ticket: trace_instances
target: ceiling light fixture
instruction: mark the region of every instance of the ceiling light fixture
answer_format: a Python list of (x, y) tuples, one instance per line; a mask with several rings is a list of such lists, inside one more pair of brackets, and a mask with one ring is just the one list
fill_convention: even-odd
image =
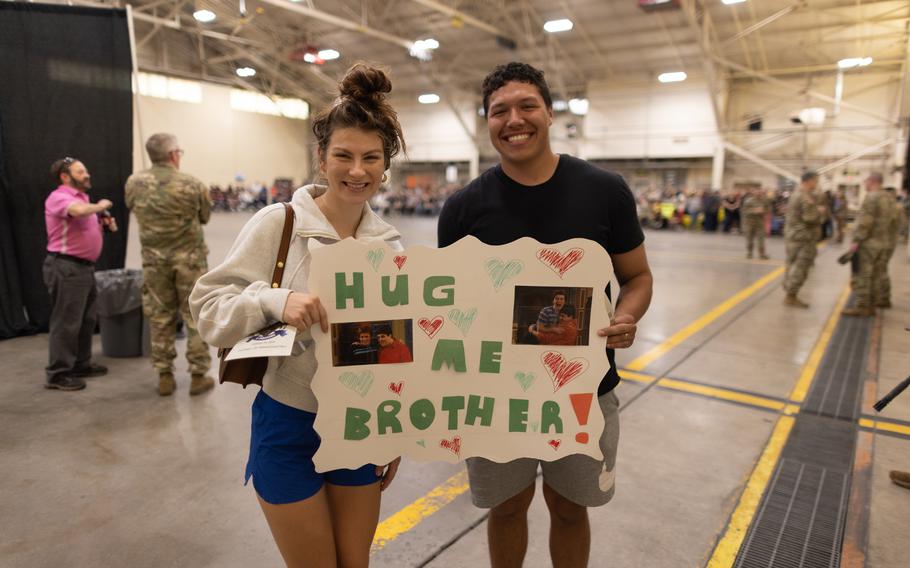
[(660, 74), (658, 77), (659, 82), (664, 83), (679, 82), (687, 80), (687, 73), (679, 71), (681, 72), (669, 72)]
[(422, 61), (428, 61), (432, 59), (432, 51), (439, 48), (439, 42), (432, 38), (427, 38), (429, 39), (418, 40), (413, 43), (409, 49), (409, 54), (414, 57)]
[(196, 10), (193, 14), (193, 17), (198, 21), (202, 23), (208, 23), (214, 21), (216, 18), (216, 14), (209, 10), (205, 9)]
[(573, 22), (568, 19), (560, 19), (556, 20), (547, 21), (544, 25), (544, 30), (550, 33), (555, 33), (572, 30), (574, 26)]
[(337, 59), (340, 57), (340, 53), (338, 51), (331, 49), (325, 49), (319, 51), (317, 55), (321, 59), (325, 61)]
[(584, 98), (579, 99), (575, 98), (568, 101), (568, 105), (569, 111), (573, 114), (582, 116), (587, 114), (589, 107), (589, 103), (588, 99)]
[(569, 106), (565, 100), (558, 99), (553, 101), (552, 106), (553, 110), (557, 112), (562, 112), (568, 110)]
[(440, 99), (439, 95), (430, 93), (431, 94), (423, 94), (418, 97), (418, 102), (422, 104), (432, 104), (439, 103)]
[(747, 0), (722, 0), (722, 3), (726, 5), (731, 5), (736, 4), (743, 3)]
[(256, 75), (256, 69), (249, 67), (241, 67), (236, 70), (236, 74), (240, 77), (246, 78), (247, 77), (251, 77)]
[(873, 57), (858, 57), (854, 58), (848, 58), (842, 59), (838, 61), (838, 67), (841, 69), (848, 69), (858, 67), (862, 67), (870, 65), (873, 61)]

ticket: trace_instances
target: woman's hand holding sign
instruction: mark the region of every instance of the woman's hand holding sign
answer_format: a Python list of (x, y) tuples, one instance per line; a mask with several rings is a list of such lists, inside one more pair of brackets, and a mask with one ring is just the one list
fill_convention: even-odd
[(293, 292), (288, 295), (282, 317), (282, 321), (293, 326), (302, 331), (316, 324), (320, 324), (323, 332), (327, 333), (329, 330), (327, 314), (318, 297), (310, 294), (298, 292)]

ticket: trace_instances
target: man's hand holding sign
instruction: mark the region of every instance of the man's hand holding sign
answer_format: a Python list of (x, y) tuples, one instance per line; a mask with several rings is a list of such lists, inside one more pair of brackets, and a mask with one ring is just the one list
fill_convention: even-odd
[[(502, 246), (487, 246), (470, 236), (442, 250), (413, 247), (397, 255), (380, 243), (373, 245), (348, 240), (313, 251), (309, 289), (322, 300), (326, 314), (300, 321), (312, 326), (319, 364), (312, 386), (320, 407), (315, 426), (323, 441), (314, 459), (318, 470), (356, 467), (366, 463), (386, 463), (405, 453), (419, 460), (455, 461), (478, 455), (501, 463), (523, 456), (550, 461), (575, 453), (601, 458), (597, 443), (604, 426), (602, 413), (590, 411), (600, 382), (609, 367), (604, 342), (597, 335), (610, 328), (611, 308), (603, 292), (612, 275), (610, 256), (598, 244), (580, 238), (549, 246), (527, 238)], [(527, 332), (541, 318), (552, 320), (555, 331), (571, 328), (574, 344), (548, 344)], [(371, 341), (370, 335), (378, 337), (378, 363), (363, 364), (347, 355), (346, 345)], [(612, 326), (625, 335), (627, 325), (618, 319)], [(330, 330), (313, 324), (331, 320)]]

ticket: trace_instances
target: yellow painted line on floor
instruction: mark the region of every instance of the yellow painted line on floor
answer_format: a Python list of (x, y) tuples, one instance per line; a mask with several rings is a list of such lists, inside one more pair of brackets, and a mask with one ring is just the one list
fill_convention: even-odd
[(792, 402), (801, 403), (806, 399), (809, 388), (829, 342), (834, 332), (842, 310), (849, 296), (850, 289), (848, 285), (842, 293), (817, 342), (811, 353), (789, 398)]
[(728, 568), (732, 566), (763, 495), (765, 489), (775, 468), (783, 448), (795, 422), (795, 418), (788, 416), (780, 416), (769, 440), (751, 475), (723, 536), (718, 543), (706, 568)]
[(645, 383), (651, 383), (658, 379), (656, 376), (630, 371), (624, 369), (619, 371), (620, 378), (624, 380), (629, 380), (634, 382)]
[(466, 471), (462, 470), (420, 498), (379, 523), (374, 538), (371, 552), (376, 552), (405, 532), (409, 530), (468, 490), (469, 486)]
[(784, 271), (784, 267), (779, 267), (718, 305), (689, 325), (677, 332), (669, 338), (634, 360), (625, 367), (632, 371), (640, 371), (681, 343), (757, 292), (769, 283), (781, 276)]
[(910, 426), (892, 423), (884, 421), (875, 421), (868, 419), (860, 419), (858, 424), (862, 427), (910, 436)]
[(786, 408), (787, 404), (783, 402), (754, 395), (747, 394), (716, 387), (711, 387), (677, 380), (668, 378), (662, 378), (658, 381), (657, 386), (679, 391), (697, 394), (712, 398), (736, 402), (752, 406), (780, 411), (782, 411)]

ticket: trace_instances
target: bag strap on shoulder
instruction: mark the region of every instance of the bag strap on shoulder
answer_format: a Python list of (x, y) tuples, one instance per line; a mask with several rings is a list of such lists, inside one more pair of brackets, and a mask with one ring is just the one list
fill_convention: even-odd
[(271, 282), (271, 287), (276, 288), (280, 287), (288, 254), (294, 223), (295, 217), (292, 206), (288, 203), (284, 203), (285, 211), (285, 219), (281, 241)]

